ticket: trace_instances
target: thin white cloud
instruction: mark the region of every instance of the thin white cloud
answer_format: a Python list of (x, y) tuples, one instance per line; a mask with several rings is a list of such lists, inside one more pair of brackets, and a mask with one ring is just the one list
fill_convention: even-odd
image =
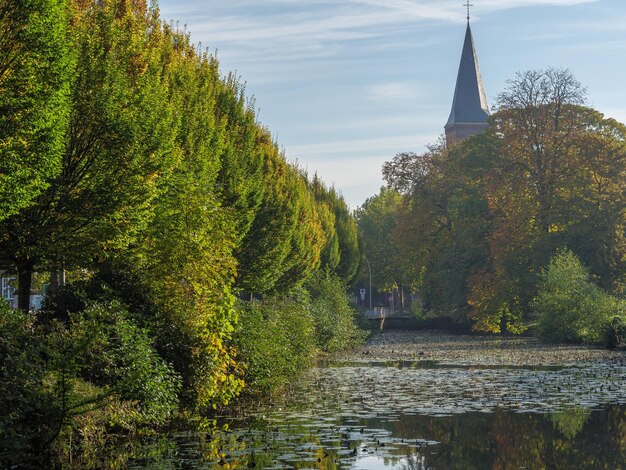
[(391, 82), (372, 85), (367, 88), (366, 93), (367, 97), (372, 101), (379, 103), (389, 103), (394, 105), (405, 104), (410, 101), (417, 99), (420, 95), (417, 84), (412, 82)]
[[(457, 0), (266, 0), (262, 2), (246, 0), (234, 0), (224, 3), (220, 0), (203, 1), (181, 4), (172, 0), (161, 0), (162, 16), (167, 19), (188, 18), (187, 27), (195, 41), (202, 41), (205, 46), (225, 52), (236, 49), (239, 61), (273, 61), (322, 59), (333, 54), (341, 54), (341, 50), (336, 45), (380, 37), (379, 47), (385, 43), (385, 39), (393, 38), (397, 48), (418, 47), (415, 37), (407, 37), (405, 44), (397, 41), (398, 28), (409, 26), (414, 29), (435, 22), (462, 22), (465, 15)], [(573, 6), (598, 0), (482, 0), (476, 7), (476, 15), (497, 10), (544, 5), (559, 6)], [(421, 38), (432, 45), (433, 38)]]
[(350, 119), (330, 119), (317, 121), (307, 126), (308, 131), (320, 133), (327, 133), (331, 131), (339, 131), (343, 133), (352, 133), (356, 132), (361, 133), (364, 131), (370, 132), (382, 129), (390, 129), (403, 130), (408, 128), (413, 129), (422, 129), (426, 128), (432, 124), (433, 120), (432, 116), (443, 115), (450, 111), (447, 106), (411, 108), (412, 111), (418, 110), (420, 112), (413, 112), (409, 113), (398, 110), (393, 111), (393, 114), (385, 115), (376, 114), (372, 117), (369, 113), (367, 116), (356, 116)]
[[(465, 15), (457, 0), (266, 0), (262, 2), (247, 0), (231, 0), (222, 4), (222, 0), (200, 1), (181, 4), (172, 0), (161, 0), (162, 16), (167, 19), (192, 18), (186, 25), (194, 40), (203, 42), (205, 46), (226, 52), (231, 49), (237, 50), (238, 60), (259, 61), (273, 61), (320, 59), (342, 52), (336, 45), (380, 37), (379, 44), (385, 44), (384, 39), (393, 38), (397, 41), (398, 28), (409, 26), (416, 28), (433, 22), (462, 22)], [(476, 14), (498, 10), (535, 6), (573, 6), (598, 1), (594, 0), (482, 0), (476, 7)], [(419, 47), (413, 36), (404, 43), (397, 43), (397, 48)], [(433, 38), (422, 38), (432, 44)]]
[[(215, 1), (181, 5), (177, 4), (170, 5), (170, 1), (161, 1), (162, 17), (177, 20), (176, 15), (194, 18), (187, 25), (194, 36), (211, 32), (211, 41), (240, 43), (268, 39), (273, 41), (288, 38), (299, 40), (312, 37), (322, 40), (349, 40), (362, 35), (375, 35), (378, 27), (411, 23), (422, 20), (452, 22), (464, 21), (465, 14), (458, 4), (458, 0), (347, 0), (322, 1), (316, 0), (265, 0), (260, 8), (258, 2), (240, 1), (230, 1), (224, 7)], [(599, 1), (595, 0), (482, 0), (476, 13), (525, 7), (548, 6), (573, 6)]]
[(503, 10), (515, 8), (543, 6), (560, 6), (565, 7), (598, 2), (600, 0), (481, 0), (480, 5), (481, 10), (489, 11), (498, 10)]
[[(161, 17), (185, 24), (193, 40), (212, 50), (217, 49), (223, 72), (236, 68), (250, 84), (250, 93), (258, 94), (262, 120), (269, 95), (278, 106), (268, 115), (272, 131), (298, 145), (285, 145), (286, 157), (298, 160), (329, 182), (335, 182), (352, 206), (365, 200), (359, 194), (371, 195), (380, 185), (380, 165), (400, 151), (422, 151), (424, 144), (437, 140), (451, 102), (453, 72), (445, 72), (450, 80), (450, 96), (436, 98), (439, 108), (423, 112), (422, 106), (434, 107), (431, 90), (420, 88), (419, 82), (429, 83), (430, 74), (442, 74), (442, 68), (432, 70), (429, 63), (413, 75), (392, 74), (392, 66), (384, 60), (400, 50), (404, 61), (417, 63), (451, 37), (442, 26), (466, 21), (461, 0), (160, 0)], [(472, 15), (478, 22), (482, 16), (495, 11), (546, 6), (569, 8), (599, 0), (476, 0)], [(383, 104), (390, 101), (396, 105), (413, 101), (410, 107), (397, 106), (397, 116), (384, 116), (390, 109)], [(617, 14), (605, 20), (613, 30), (621, 30), (623, 23)], [(571, 22), (559, 27), (558, 33), (576, 31), (578, 26)], [(599, 23), (582, 31), (601, 31), (608, 25)], [(349, 118), (345, 109), (352, 109), (357, 116)], [(601, 20), (589, 17), (588, 22)], [(319, 97), (329, 98), (321, 103)], [(451, 61), (455, 67), (456, 55)], [(309, 99), (308, 93), (318, 99)]]
[(421, 135), (416, 132), (415, 134), (395, 136), (389, 136), (373, 138), (317, 143), (308, 145), (286, 146), (285, 147), (288, 158), (302, 160), (309, 157), (313, 157), (321, 159), (327, 157), (339, 157), (345, 155), (380, 153), (384, 153), (388, 158), (392, 158), (397, 152), (406, 151), (413, 151), (423, 147), (424, 143), (433, 142), (437, 139), (438, 135), (428, 134)]

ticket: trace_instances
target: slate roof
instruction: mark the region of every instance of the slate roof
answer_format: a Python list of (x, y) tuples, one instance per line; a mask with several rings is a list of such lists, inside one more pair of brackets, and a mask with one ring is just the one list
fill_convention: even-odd
[(456, 123), (485, 123), (490, 114), (482, 82), (475, 48), (470, 26), (468, 22), (462, 54), (460, 63), (452, 108), (449, 119), (445, 127), (447, 128)]

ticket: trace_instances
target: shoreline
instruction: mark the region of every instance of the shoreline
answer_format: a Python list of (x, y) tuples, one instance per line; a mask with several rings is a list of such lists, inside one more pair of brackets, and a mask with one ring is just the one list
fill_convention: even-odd
[(358, 362), (403, 360), (416, 361), (433, 361), (445, 364), (509, 366), (567, 366), (586, 365), (596, 363), (613, 363), (626, 364), (626, 352), (585, 345), (547, 344), (530, 337), (504, 337), (476, 336), (464, 334), (454, 334), (430, 330), (385, 330), (375, 333), (361, 346), (354, 350), (337, 354), (334, 359), (340, 361)]

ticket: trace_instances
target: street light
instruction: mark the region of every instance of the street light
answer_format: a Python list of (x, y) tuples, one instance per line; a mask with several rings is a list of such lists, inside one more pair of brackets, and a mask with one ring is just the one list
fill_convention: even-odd
[(372, 280), (371, 273), (371, 269), (370, 264), (366, 256), (364, 256), (366, 262), (368, 267), (369, 281), (369, 305), (370, 311), (372, 308), (372, 297), (371, 278)]

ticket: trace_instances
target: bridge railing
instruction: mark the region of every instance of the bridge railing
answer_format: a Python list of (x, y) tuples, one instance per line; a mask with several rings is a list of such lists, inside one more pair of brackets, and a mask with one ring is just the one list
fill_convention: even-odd
[(383, 318), (402, 315), (402, 313), (400, 310), (396, 310), (388, 307), (374, 307), (371, 309), (367, 309), (363, 312), (366, 318)]

